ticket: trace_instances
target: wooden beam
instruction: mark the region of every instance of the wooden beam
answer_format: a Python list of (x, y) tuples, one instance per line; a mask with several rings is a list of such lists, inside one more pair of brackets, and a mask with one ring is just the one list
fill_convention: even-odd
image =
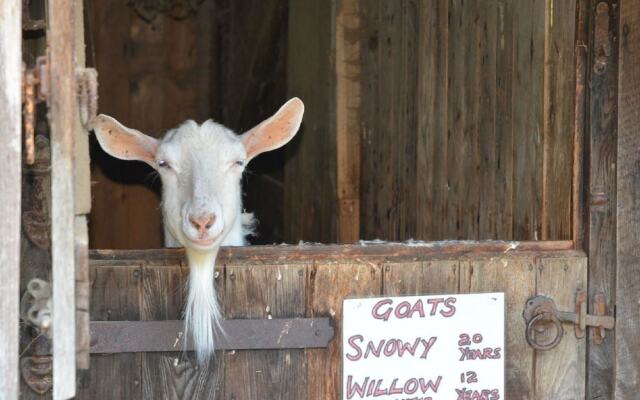
[(0, 1), (0, 144), (0, 161), (2, 165), (0, 176), (0, 204), (0, 272), (3, 277), (0, 282), (0, 355), (0, 398), (10, 400), (18, 398), (19, 392), (19, 294), (20, 272), (20, 226), (21, 204), (21, 68), (22, 62), (21, 1)]
[[(493, 241), (478, 242), (472, 241), (447, 241), (443, 242), (415, 242), (410, 244), (394, 243), (378, 243), (364, 242), (360, 245), (321, 245), (317, 244), (234, 247), (225, 247), (220, 250), (217, 261), (218, 265), (244, 261), (253, 261), (260, 264), (271, 263), (283, 263), (308, 260), (339, 261), (348, 258), (371, 261), (398, 260), (416, 260), (485, 257), (493, 257), (507, 254), (512, 255), (527, 253), (538, 254), (543, 253), (548, 256), (552, 253), (558, 253), (578, 255), (584, 252), (573, 250), (573, 241), (541, 241), (519, 242)], [(152, 264), (179, 263), (184, 257), (184, 249), (120, 250), (101, 250), (90, 250), (90, 261), (92, 265), (120, 265), (137, 264), (141, 258)]]
[[(614, 6), (615, 0), (608, 1), (588, 0), (586, 5), (578, 9), (579, 15), (585, 14), (586, 23), (589, 27), (589, 36), (588, 41), (580, 43), (580, 32), (578, 32), (577, 52), (585, 51), (589, 55), (586, 63), (588, 103), (587, 124), (585, 137), (586, 185), (586, 193), (587, 215), (585, 227), (588, 233), (585, 239), (585, 246), (589, 256), (588, 285), (589, 298), (593, 299), (596, 294), (601, 293), (605, 294), (607, 315), (613, 314), (615, 305), (616, 223), (616, 172), (615, 167), (617, 116), (616, 112), (618, 64), (616, 34), (618, 15), (618, 8)], [(613, 398), (614, 382), (615, 339), (617, 331), (607, 332), (603, 343), (595, 344), (589, 335), (587, 342), (588, 361), (587, 378), (587, 398), (592, 399), (600, 398), (605, 399)], [(578, 232), (574, 231), (574, 241), (579, 242)], [(594, 311), (590, 302), (590, 312)], [(579, 194), (574, 190), (574, 196)]]
[(361, 52), (360, 0), (344, 0), (338, 3), (336, 13), (336, 28), (335, 43), (336, 59), (336, 122), (338, 222), (338, 243), (355, 243), (360, 237), (360, 142), (361, 132), (360, 109), (361, 100), (360, 96)]
[(74, 142), (73, 138), (78, 118), (75, 79), (74, 45), (75, 39), (75, 0), (49, 0), (49, 29), (48, 34), (51, 89), (50, 108), (52, 180), (52, 253), (53, 283), (53, 400), (73, 398), (76, 392), (75, 302), (74, 205)]
[(620, 399), (637, 398), (637, 389), (639, 384), (640, 368), (637, 357), (640, 352), (640, 274), (640, 137), (638, 131), (640, 124), (640, 26), (640, 1), (624, 0), (619, 3), (620, 11), (619, 38), (620, 42), (619, 51), (618, 132), (617, 155), (617, 213), (616, 246), (617, 281), (616, 288), (616, 330), (615, 351), (616, 355), (615, 368), (616, 373), (615, 398)]

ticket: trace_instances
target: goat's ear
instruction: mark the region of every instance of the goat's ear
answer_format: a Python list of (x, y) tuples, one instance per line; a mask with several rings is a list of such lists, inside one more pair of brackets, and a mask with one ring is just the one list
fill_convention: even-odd
[(92, 120), (92, 127), (102, 148), (109, 154), (114, 157), (124, 160), (132, 160), (143, 161), (155, 168), (155, 159), (158, 146), (158, 140), (152, 137), (146, 135), (139, 131), (125, 127), (112, 117), (106, 115), (100, 114)]
[(286, 103), (272, 116), (255, 127), (243, 134), (241, 138), (246, 150), (248, 161), (257, 155), (269, 151), (274, 150), (281, 147), (290, 141), (296, 134), (300, 126), (303, 117), (304, 109), (304, 103), (298, 98), (292, 98)]

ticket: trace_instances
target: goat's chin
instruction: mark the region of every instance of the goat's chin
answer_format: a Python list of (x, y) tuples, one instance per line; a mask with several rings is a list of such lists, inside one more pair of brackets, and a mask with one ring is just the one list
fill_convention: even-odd
[(220, 246), (221, 240), (221, 233), (213, 237), (202, 239), (194, 239), (187, 237), (185, 239), (186, 243), (183, 243), (184, 246), (191, 249), (203, 252), (211, 251)]

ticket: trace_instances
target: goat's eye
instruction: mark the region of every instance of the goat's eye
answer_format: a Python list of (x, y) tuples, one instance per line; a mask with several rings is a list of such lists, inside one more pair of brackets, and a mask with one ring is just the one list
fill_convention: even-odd
[(158, 159), (157, 164), (160, 168), (170, 168), (170, 164), (167, 161), (163, 160), (159, 160)]
[(245, 165), (245, 160), (238, 160), (233, 163), (237, 166), (242, 167)]

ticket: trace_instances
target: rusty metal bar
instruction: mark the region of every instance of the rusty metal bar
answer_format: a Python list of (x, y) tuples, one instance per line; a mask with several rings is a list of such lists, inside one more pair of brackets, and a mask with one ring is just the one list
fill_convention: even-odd
[[(228, 320), (221, 322), (225, 335), (215, 334), (216, 349), (223, 350), (310, 348), (320, 348), (327, 347), (329, 342), (334, 336), (334, 329), (330, 323), (330, 318), (296, 318), (294, 319), (282, 319)], [(178, 351), (184, 350), (184, 321), (178, 320), (166, 321), (91, 321), (91, 353), (116, 353)], [(188, 340), (186, 350), (193, 350), (192, 342)]]

